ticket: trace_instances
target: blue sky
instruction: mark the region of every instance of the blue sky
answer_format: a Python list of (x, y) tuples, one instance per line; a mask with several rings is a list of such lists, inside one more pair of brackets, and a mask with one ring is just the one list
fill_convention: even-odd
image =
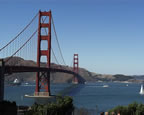
[(0, 31), (1, 29), (0, 35), (1, 37), (0, 42), (0, 46), (4, 45), (8, 41), (14, 37), (32, 18), (38, 11), (40, 9), (43, 11), (51, 9), (55, 24), (58, 37), (65, 60), (67, 65), (71, 64), (74, 52), (79, 54), (79, 59), (80, 67), (85, 68), (93, 72), (107, 74), (125, 74), (130, 75), (137, 74), (139, 75), (144, 74), (144, 14), (144, 0), (20, 0), (0, 0)]

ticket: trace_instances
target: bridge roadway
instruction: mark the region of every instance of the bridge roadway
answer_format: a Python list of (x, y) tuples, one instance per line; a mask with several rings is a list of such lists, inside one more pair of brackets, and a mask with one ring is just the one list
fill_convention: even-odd
[[(78, 76), (80, 75), (72, 71), (63, 69), (49, 68), (45, 67), (41, 67), (27, 66), (4, 66), (3, 70), (4, 68), (4, 74), (18, 73), (23, 72), (58, 72), (72, 74)], [(0, 67), (1, 70), (3, 68), (1, 67)]]

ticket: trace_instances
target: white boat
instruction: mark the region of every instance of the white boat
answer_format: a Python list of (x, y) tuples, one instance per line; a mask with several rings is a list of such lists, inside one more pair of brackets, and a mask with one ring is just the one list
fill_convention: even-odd
[(144, 95), (144, 91), (143, 86), (142, 84), (141, 87), (139, 94)]
[(26, 85), (30, 84), (26, 82), (25, 85)]
[(15, 79), (11, 85), (20, 85), (22, 83), (17, 79)]
[(109, 87), (109, 85), (103, 85), (103, 87)]

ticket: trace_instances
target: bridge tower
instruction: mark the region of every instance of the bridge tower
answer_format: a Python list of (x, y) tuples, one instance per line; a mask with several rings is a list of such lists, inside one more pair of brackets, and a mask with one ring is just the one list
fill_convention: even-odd
[(0, 101), (3, 101), (4, 99), (4, 66), (5, 68), (4, 64), (4, 60), (2, 59), (0, 59)]
[[(79, 70), (79, 65), (78, 54), (74, 54), (73, 61), (73, 71), (78, 74)], [(78, 84), (78, 80), (77, 76), (74, 75), (73, 83)]]
[[(41, 67), (41, 56), (46, 56), (47, 60), (46, 64), (47, 68), (50, 68), (51, 58), (51, 11), (45, 12), (43, 12), (39, 11), (39, 15), (38, 30), (38, 40), (37, 44), (38, 42), (37, 51), (37, 66), (40, 67)], [(35, 96), (48, 96), (52, 95), (50, 93), (50, 72), (37, 72), (36, 77), (36, 83)], [(47, 42), (47, 49), (43, 50), (41, 47), (41, 42), (43, 41)], [(50, 18), (47, 20), (49, 20), (48, 22), (44, 22), (43, 18), (45, 17)], [(46, 33), (46, 35), (43, 35), (42, 30), (43, 29), (45, 29)]]

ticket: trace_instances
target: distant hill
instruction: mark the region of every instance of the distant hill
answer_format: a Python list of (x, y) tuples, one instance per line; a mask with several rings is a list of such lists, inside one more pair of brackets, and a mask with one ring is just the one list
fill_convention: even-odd
[(144, 75), (133, 75), (134, 78), (140, 80), (144, 80)]
[[(92, 72), (89, 71), (83, 68), (79, 68), (79, 75), (80, 73), (79, 81), (86, 82), (84, 81), (88, 82), (92, 82), (103, 81), (107, 82), (112, 81), (133, 81), (136, 79), (132, 76), (127, 76), (118, 74), (116, 75), (99, 74)], [(14, 80), (16, 78), (17, 78), (21, 81), (24, 82), (34, 82), (36, 79), (36, 73), (32, 72), (34, 73), (27, 72), (25, 73), (17, 73), (9, 75), (6, 75), (5, 80), (6, 82), (10, 82)], [(65, 73), (51, 73), (51, 82), (55, 83), (59, 83), (72, 82), (73, 76), (73, 75)], [(14, 65), (21, 66), (19, 65), (28, 66), (36, 66), (36, 62), (35, 62), (31, 60), (25, 60), (19, 57), (14, 57), (5, 65)], [(51, 66), (54, 67), (58, 67), (56, 68), (60, 67), (68, 70), (73, 70), (73, 68), (68, 66), (60, 65), (59, 65), (52, 63)], [(41, 66), (46, 66), (46, 64), (45, 63), (41, 63)]]

